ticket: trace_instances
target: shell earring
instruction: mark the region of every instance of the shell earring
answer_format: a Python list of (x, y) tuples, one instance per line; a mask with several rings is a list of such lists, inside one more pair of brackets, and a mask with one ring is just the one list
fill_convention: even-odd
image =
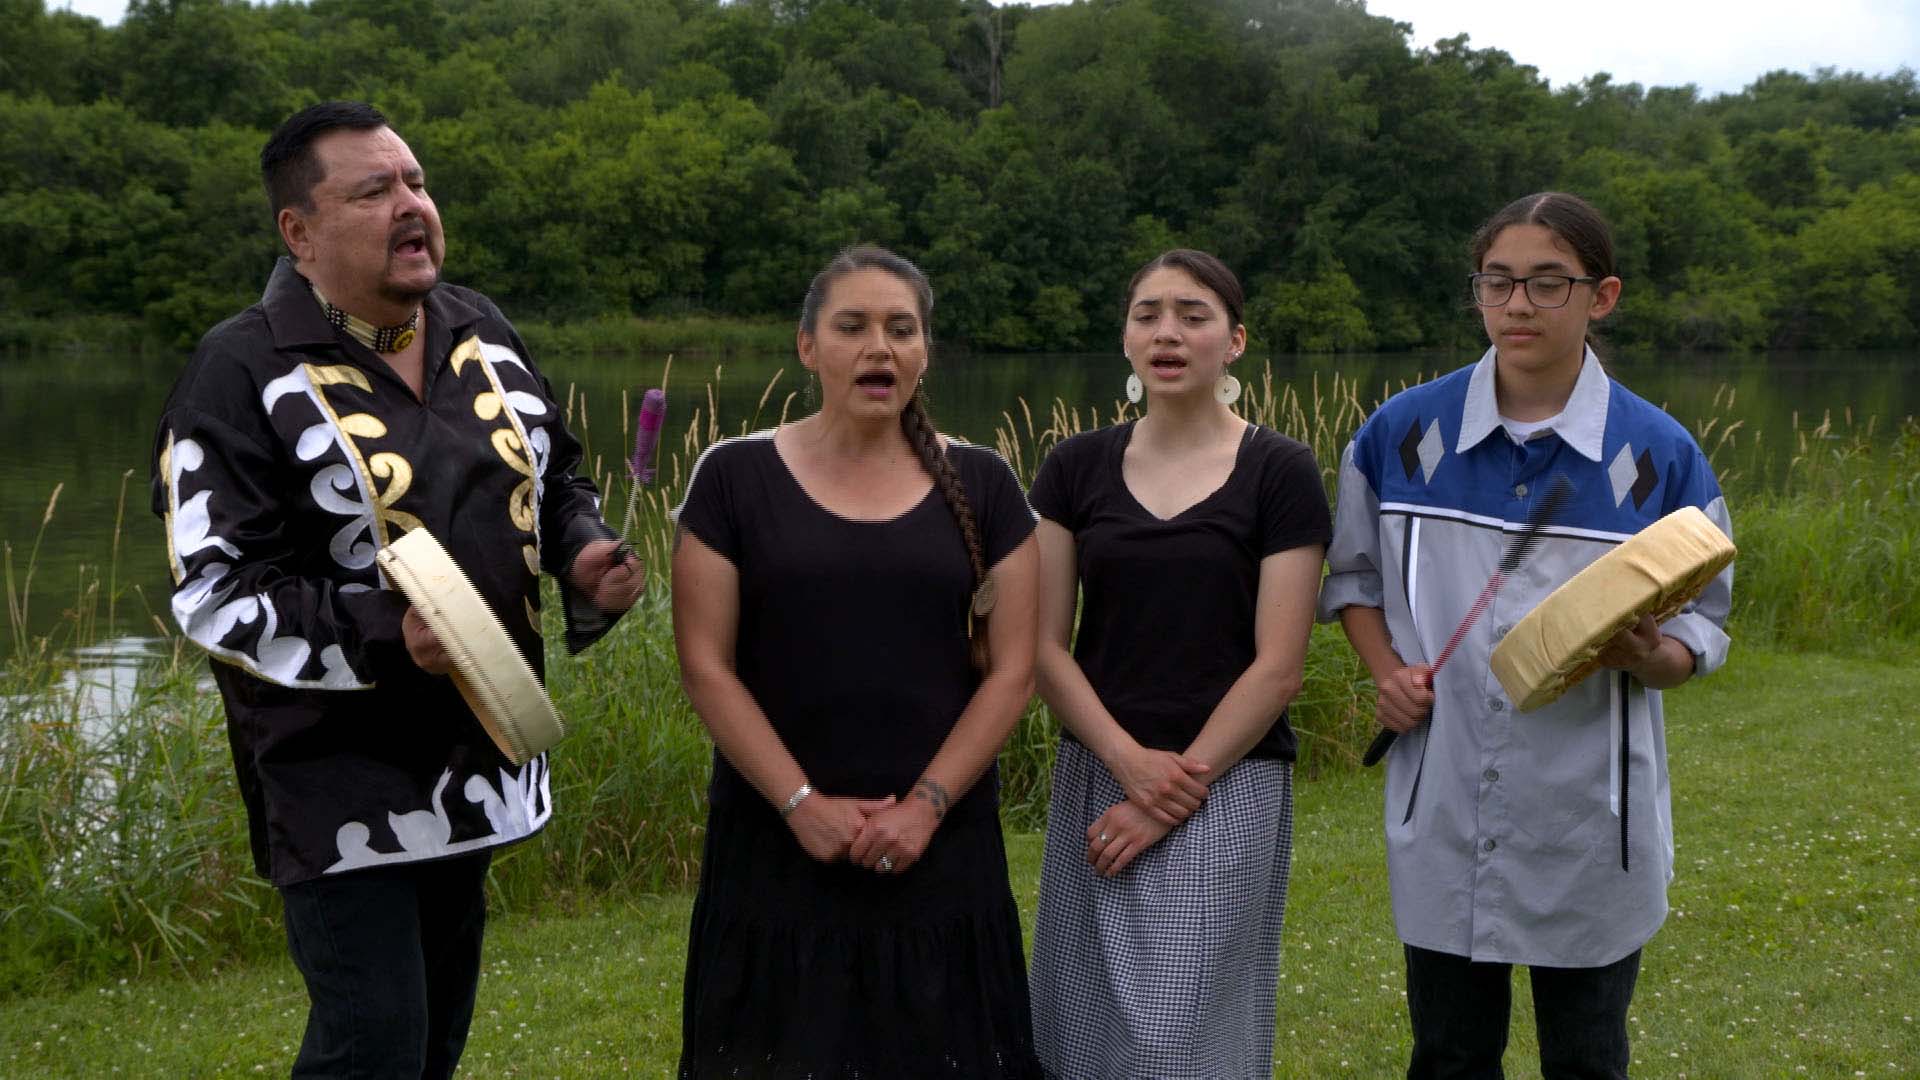
[[(1214, 398), (1222, 405), (1232, 407), (1242, 395), (1242, 384), (1234, 375), (1224, 372), (1217, 380), (1213, 390)], [(1230, 356), (1229, 361), (1239, 358), (1237, 353)]]
[[(1144, 399), (1144, 385), (1137, 374), (1130, 371), (1125, 382), (1125, 392), (1128, 401), (1133, 404), (1138, 404)], [(1124, 354), (1127, 360), (1131, 365), (1131, 357)]]

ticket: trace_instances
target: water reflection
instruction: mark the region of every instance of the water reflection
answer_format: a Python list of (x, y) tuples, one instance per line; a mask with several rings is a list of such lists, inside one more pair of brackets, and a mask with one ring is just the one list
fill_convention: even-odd
[(53, 693), (64, 714), (72, 718), (83, 733), (92, 738), (104, 737), (115, 718), (123, 715), (134, 705), (143, 666), (164, 655), (164, 642), (158, 638), (127, 635), (76, 648), (70, 653), (74, 663), (61, 676)]
[[(123, 635), (67, 650), (57, 678), (45, 689), (29, 696), (11, 695), (0, 698), (8, 723), (69, 725), (85, 741), (97, 745), (112, 738), (120, 720), (133, 711), (141, 690), (143, 677), (151, 678), (152, 664), (166, 657), (169, 643), (158, 637)], [(213, 685), (210, 673), (201, 673), (195, 687), (211, 692)]]

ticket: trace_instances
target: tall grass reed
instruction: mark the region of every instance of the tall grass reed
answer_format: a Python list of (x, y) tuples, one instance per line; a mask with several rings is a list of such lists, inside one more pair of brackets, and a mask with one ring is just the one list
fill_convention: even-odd
[[(52, 972), (88, 976), (165, 964), (180, 966), (248, 950), (267, 931), (260, 915), (266, 887), (253, 876), (218, 704), (199, 653), (175, 637), (137, 663), (112, 662), (115, 642), (100, 633), (116, 624), (118, 531), (104, 581), (98, 569), (82, 569), (75, 598), (55, 633), (34, 637), (27, 630), (38, 544), (55, 516), (60, 488), (56, 486), (24, 564), (17, 568), (11, 543), (3, 551), (11, 656), (0, 673), (0, 994), (36, 985)], [(123, 477), (118, 503), (124, 512), (128, 474)]]
[(1786, 647), (1900, 657), (1920, 654), (1920, 421), (1908, 415), (1884, 431), (1876, 417), (1858, 421), (1848, 409), (1837, 419), (1829, 412), (1813, 424), (1794, 414), (1786, 450), (1743, 427), (1731, 388), (1716, 393), (1712, 413), (1693, 428), (1727, 490), (1740, 554), (1736, 562), (1733, 619), (1736, 634)]

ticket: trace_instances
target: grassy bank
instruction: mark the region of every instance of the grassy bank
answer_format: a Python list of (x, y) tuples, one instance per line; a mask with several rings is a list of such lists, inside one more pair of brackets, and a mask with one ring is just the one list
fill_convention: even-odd
[[(1920, 697), (1920, 671), (1911, 665), (1745, 648), (1717, 677), (1674, 693), (1669, 711), (1678, 853), (1672, 917), (1647, 950), (1631, 1020), (1636, 1075), (1701, 1078), (1907, 1076), (1919, 1056), (1920, 908), (1910, 856), (1920, 842), (1920, 800), (1907, 751), (1920, 733), (1910, 702)], [(619, 888), (564, 911), (498, 903), (464, 1076), (669, 1076), (674, 1061), (688, 897)], [(1407, 1043), (1399, 953), (1391, 926), (1379, 832), (1377, 773), (1343, 772), (1299, 787), (1295, 869), (1283, 949), (1276, 1077), (1390, 1076), (1404, 1064)], [(298, 1041), (305, 999), (291, 964), (277, 954), (193, 978), (109, 979), (0, 1006), (0, 1073), (33, 1076), (232, 1075), (282, 1071)], [(1016, 893), (1030, 919), (1038, 874), (1038, 837), (1018, 832), (1010, 838)], [(1536, 1052), (1521, 988), (1509, 1064), (1527, 1076)], [(558, 839), (552, 832), (513, 860), (543, 859)]]
[[(209, 692), (203, 658), (175, 638), (140, 670), (127, 707), (102, 713), (77, 675), (73, 649), (92, 643), (118, 595), (112, 557), (76, 585), (59, 636), (28, 638), (21, 615), (33, 594), (31, 550), (8, 551), (5, 576), (15, 656), (0, 674), (0, 998), (162, 970), (205, 973), (233, 960), (274, 956), (281, 948), (276, 896), (252, 876), (217, 698)], [(1884, 658), (1920, 658), (1920, 561), (1913, 558), (1920, 522), (1920, 430), (1910, 421), (1892, 432), (1834, 422), (1807, 426), (1787, 460), (1766, 457), (1736, 418), (1730, 398), (1722, 413), (1694, 425), (1728, 485), (1741, 550), (1735, 593), (1736, 657), (1760, 645)], [(540, 841), (506, 853), (493, 875), (496, 899), (505, 909), (560, 914), (601, 909), (615, 898), (680, 889), (696, 874), (710, 746), (680, 691), (663, 579), (607, 639), (579, 659), (552, 656), (549, 686), (576, 729), (554, 758), (552, 780), (560, 809)], [(1336, 781), (1352, 774), (1371, 731), (1371, 689), (1336, 629), (1319, 627), (1312, 638), (1305, 689), (1291, 714), (1302, 740), (1302, 779)], [(751, 417), (717, 418), (711, 406), (694, 409), (662, 448), (661, 481), (633, 499), (631, 535), (657, 573), (664, 569), (669, 533), (666, 517), (699, 450), (721, 436), (764, 424), (788, 404), (773, 382)], [(1363, 414), (1355, 387), (1341, 380), (1289, 388), (1267, 378), (1248, 387), (1248, 414), (1310, 442), (1331, 480), (1342, 446)], [(1044, 818), (1054, 720), (1035, 705), (1001, 757), (1006, 821), (1016, 833), (1036, 830)], [(1038, 412), (1016, 402), (998, 433), (997, 443), (1025, 480), (1054, 441), (1115, 417), (1056, 404)], [(615, 465), (601, 475), (610, 521), (626, 525), (628, 491), (617, 465), (628, 417), (601, 405), (597, 431)]]

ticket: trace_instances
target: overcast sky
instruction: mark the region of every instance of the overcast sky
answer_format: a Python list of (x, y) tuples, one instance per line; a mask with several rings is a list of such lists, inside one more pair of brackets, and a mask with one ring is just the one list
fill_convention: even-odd
[[(1617, 81), (1666, 86), (1696, 84), (1704, 94), (1738, 91), (1765, 72), (1782, 68), (1805, 73), (1822, 66), (1885, 75), (1903, 66), (1920, 70), (1920, 0), (1577, 0), (1367, 0), (1368, 11), (1413, 25), (1412, 43), (1416, 48), (1465, 31), (1475, 47), (1503, 49), (1522, 63), (1533, 65), (1556, 87), (1604, 70)], [(47, 0), (50, 8), (67, 7), (110, 23), (120, 20), (126, 0)]]
[(1920, 70), (1920, 0), (1605, 0), (1530, 0), (1520, 3), (1479, 0), (1367, 0), (1368, 11), (1413, 25), (1412, 45), (1419, 48), (1464, 31), (1476, 47), (1503, 49), (1522, 63), (1534, 65), (1556, 88), (1605, 70), (1618, 82), (1636, 82), (1649, 86), (1697, 85), (1704, 94), (1738, 91), (1764, 73), (1781, 68), (1806, 73), (1820, 67), (1888, 75), (1903, 66)]

